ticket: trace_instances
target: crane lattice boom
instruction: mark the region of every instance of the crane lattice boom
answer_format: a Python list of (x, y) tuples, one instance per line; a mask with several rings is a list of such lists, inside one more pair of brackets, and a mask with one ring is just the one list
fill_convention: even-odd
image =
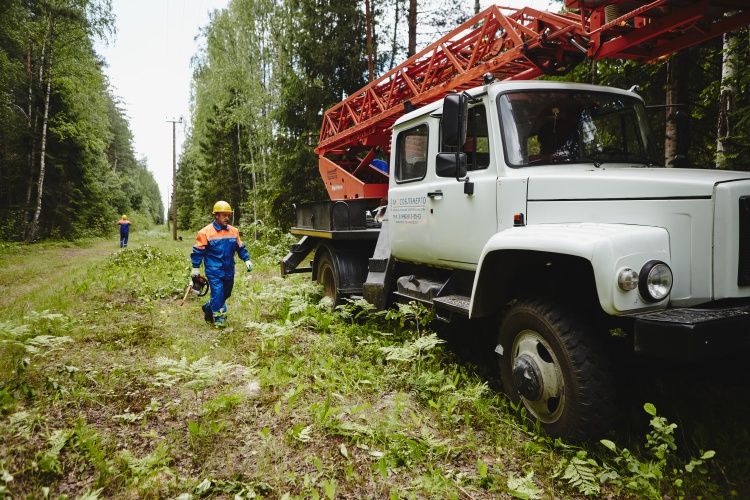
[[(498, 80), (531, 79), (544, 75), (563, 75), (584, 59), (621, 58), (639, 61), (651, 61), (750, 23), (750, 8), (745, 0), (705, 0), (701, 1), (667, 0), (566, 0), (567, 12), (559, 14), (528, 8), (513, 10), (497, 6), (490, 7), (343, 101), (326, 111), (316, 152), (319, 156), (319, 168), (332, 199), (381, 198), (387, 194), (387, 175), (370, 164), (380, 151), (387, 153), (390, 147), (390, 127), (405, 112), (443, 98), (446, 94), (482, 85), (484, 75), (489, 73)], [(332, 189), (343, 184), (345, 189)]]

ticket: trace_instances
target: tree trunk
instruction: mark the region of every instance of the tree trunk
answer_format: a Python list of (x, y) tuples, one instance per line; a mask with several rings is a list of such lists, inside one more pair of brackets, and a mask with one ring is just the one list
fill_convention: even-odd
[(50, 99), (53, 68), (53, 46), (56, 24), (53, 18), (51, 23), (50, 34), (50, 46), (47, 67), (48, 65), (43, 118), (40, 149), (40, 168), (37, 186), (37, 197), (35, 214), (28, 233), (26, 237), (26, 243), (32, 243), (37, 237), (42, 205), (46, 158), (46, 144), (49, 116)]
[(257, 231), (258, 227), (257, 223), (258, 219), (257, 190), (257, 182), (253, 150), (251, 140), (250, 142), (250, 153), (252, 181), (253, 195), (253, 211), (254, 241), (258, 241), (258, 236)]
[(369, 83), (371, 83), (374, 79), (373, 49), (372, 38), (372, 15), (370, 3), (370, 0), (365, 0), (366, 20), (366, 28), (367, 48)]
[[(26, 240), (30, 231), (29, 220), (31, 212), (35, 168), (36, 162), (36, 133), (38, 122), (38, 115), (34, 108), (33, 86), (34, 79), (32, 76), (31, 64), (32, 50), (31, 43), (27, 53), (27, 72), (29, 80), (28, 91), (28, 109), (30, 142), (29, 157), (29, 166), (26, 199), (23, 220), (23, 239)], [(46, 44), (42, 43), (40, 56), (39, 71), (39, 89), (43, 88)]]
[(738, 33), (734, 32), (727, 32), (723, 37), (722, 74), (720, 96), (720, 107), (717, 130), (717, 146), (715, 168), (720, 169), (727, 169), (727, 158), (732, 155), (731, 146), (731, 138), (733, 131), (732, 119), (734, 114), (737, 91), (736, 80), (738, 55), (736, 49), (736, 40)]
[(398, 33), (399, 13), (400, 13), (399, 9), (401, 1), (397, 0), (395, 2), (395, 9), (392, 41), (390, 62), (389, 69), (393, 69), (398, 49)]
[[(666, 102), (667, 106), (666, 111), (665, 131), (664, 162), (666, 167), (675, 167), (675, 160), (678, 150), (678, 132), (676, 114), (687, 101), (687, 80), (685, 77), (686, 62), (683, 54), (679, 52), (670, 57), (667, 64)], [(682, 109), (683, 113), (688, 110)]]
[(417, 0), (409, 0), (408, 27), (408, 46), (407, 59), (416, 53), (417, 23)]

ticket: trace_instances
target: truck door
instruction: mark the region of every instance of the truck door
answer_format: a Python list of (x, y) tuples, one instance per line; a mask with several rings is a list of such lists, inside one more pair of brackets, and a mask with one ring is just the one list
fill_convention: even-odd
[[(428, 206), (427, 191), (425, 187), (430, 130), (430, 126), (434, 127), (434, 137), (437, 131), (437, 121), (428, 118), (425, 122), (410, 124), (398, 132), (395, 138), (392, 156), (392, 176), (389, 190), (388, 211), (391, 251), (395, 258), (423, 263), (429, 261)], [(433, 144), (432, 149), (437, 150)]]
[[(487, 109), (483, 102), (470, 108), (467, 119), (467, 138), (461, 151), (467, 154), (467, 176), (473, 187), (473, 194), (465, 192), (466, 182), (457, 181), (455, 177), (438, 177), (434, 171), (434, 162), (425, 194), (429, 211), (431, 252), (434, 256), (436, 264), (454, 268), (475, 269), (482, 249), (487, 241), (497, 230), (496, 190), (497, 180), (496, 166), (491, 157)], [(439, 151), (446, 152), (451, 149), (439, 144)]]

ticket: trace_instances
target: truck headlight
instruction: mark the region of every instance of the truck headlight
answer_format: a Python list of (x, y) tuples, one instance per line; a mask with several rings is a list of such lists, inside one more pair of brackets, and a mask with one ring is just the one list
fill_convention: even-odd
[(619, 271), (618, 276), (618, 285), (621, 290), (626, 291), (630, 291), (635, 289), (638, 287), (639, 279), (638, 273), (634, 270), (630, 268), (624, 268)]
[(668, 296), (671, 291), (673, 280), (673, 276), (671, 270), (667, 264), (658, 260), (653, 260), (646, 263), (641, 270), (640, 274), (641, 278), (638, 286), (640, 294), (643, 300), (647, 302), (657, 302), (662, 300)]

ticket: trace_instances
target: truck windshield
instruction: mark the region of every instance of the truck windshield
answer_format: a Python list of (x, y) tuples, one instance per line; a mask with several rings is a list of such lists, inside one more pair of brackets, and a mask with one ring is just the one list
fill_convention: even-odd
[(517, 167), (566, 163), (612, 163), (653, 164), (656, 157), (643, 104), (637, 98), (611, 93), (574, 90), (532, 90), (504, 94), (498, 97), (498, 106), (502, 121), (504, 148), (508, 164)]

